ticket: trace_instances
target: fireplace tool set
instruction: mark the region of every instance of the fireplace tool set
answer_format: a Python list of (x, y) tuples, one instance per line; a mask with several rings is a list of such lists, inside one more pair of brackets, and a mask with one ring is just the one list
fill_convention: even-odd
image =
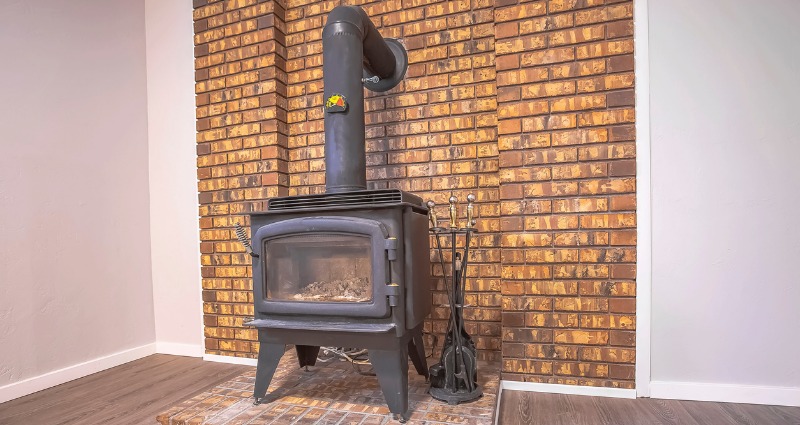
[[(449, 227), (440, 227), (434, 211), (434, 201), (427, 201), (430, 225), (430, 232), (434, 237), (435, 244), (448, 298), (450, 313), (446, 334), (439, 361), (429, 369), (431, 383), (430, 392), (432, 397), (452, 405), (473, 400), (482, 396), (482, 391), (477, 382), (477, 363), (475, 343), (465, 329), (463, 315), (465, 287), (472, 233), (476, 232), (474, 214), (475, 195), (469, 194), (467, 198), (467, 221), (464, 227), (458, 226), (457, 199), (454, 195), (449, 198)], [(450, 251), (450, 275), (448, 280), (442, 239), (449, 240)], [(463, 248), (459, 253), (458, 246), (458, 239), (463, 236), (464, 242)]]

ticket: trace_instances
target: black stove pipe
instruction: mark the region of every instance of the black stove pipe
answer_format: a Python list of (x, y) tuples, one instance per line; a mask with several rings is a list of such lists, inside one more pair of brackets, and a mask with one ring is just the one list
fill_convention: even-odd
[(406, 51), (397, 40), (383, 38), (363, 10), (356, 6), (338, 6), (331, 11), (323, 31), (323, 69), (325, 112), (324, 118), (325, 136), (326, 188), (327, 193), (343, 192), (366, 189), (365, 128), (363, 86), (375, 91), (386, 91), (397, 85), (405, 74), (408, 62)]

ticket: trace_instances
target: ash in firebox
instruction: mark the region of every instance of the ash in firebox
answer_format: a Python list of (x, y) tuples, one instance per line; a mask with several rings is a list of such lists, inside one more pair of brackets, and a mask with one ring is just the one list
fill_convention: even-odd
[(370, 301), (371, 297), (371, 286), (366, 278), (348, 278), (329, 281), (316, 281), (302, 288), (301, 292), (293, 296), (294, 299), (300, 301), (316, 301), (355, 302), (361, 302)]

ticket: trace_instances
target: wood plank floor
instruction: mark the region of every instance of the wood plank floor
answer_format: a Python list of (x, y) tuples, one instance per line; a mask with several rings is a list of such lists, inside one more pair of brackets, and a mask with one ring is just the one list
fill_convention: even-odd
[[(110, 425), (155, 424), (155, 416), (183, 400), (247, 371), (251, 367), (207, 362), (195, 358), (161, 355), (153, 355), (0, 405), (0, 425), (86, 425), (105, 424)], [(800, 408), (771, 406), (647, 399), (631, 400), (512, 391), (505, 390), (501, 399), (499, 425), (638, 425), (661, 424), (712, 425), (800, 425)]]
[(100, 424), (109, 425), (156, 424), (155, 416), (175, 404), (246, 371), (252, 367), (217, 363), (205, 362), (198, 358), (163, 355), (153, 355), (5, 403), (0, 404), (0, 424), (7, 425), (93, 425)]
[(712, 425), (800, 425), (800, 408), (741, 404), (648, 399), (640, 399), (632, 400), (504, 390), (501, 399), (499, 421), (499, 425), (636, 425), (663, 424)]

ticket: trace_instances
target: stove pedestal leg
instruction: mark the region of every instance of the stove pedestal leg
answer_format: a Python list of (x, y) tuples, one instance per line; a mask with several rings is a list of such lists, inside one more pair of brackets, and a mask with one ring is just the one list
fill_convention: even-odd
[(296, 345), (295, 348), (297, 353), (297, 357), (301, 368), (308, 366), (314, 366), (317, 360), (317, 357), (320, 350), (319, 346)]
[(373, 366), (383, 393), (390, 411), (405, 418), (408, 410), (408, 355), (406, 346), (402, 346), (401, 348), (393, 350), (379, 350), (369, 349), (369, 356), (370, 362)]
[(426, 382), (429, 378), (429, 372), (426, 361), (423, 339), (421, 334), (418, 334), (409, 341), (408, 346), (409, 357), (410, 357), (415, 368), (419, 375), (426, 376)]
[(264, 334), (264, 330), (259, 330), (259, 336), (260, 344), (254, 391), (255, 404), (259, 404), (264, 401), (265, 395), (271, 381), (281, 358), (285, 350), (285, 344), (269, 343), (265, 342)]

